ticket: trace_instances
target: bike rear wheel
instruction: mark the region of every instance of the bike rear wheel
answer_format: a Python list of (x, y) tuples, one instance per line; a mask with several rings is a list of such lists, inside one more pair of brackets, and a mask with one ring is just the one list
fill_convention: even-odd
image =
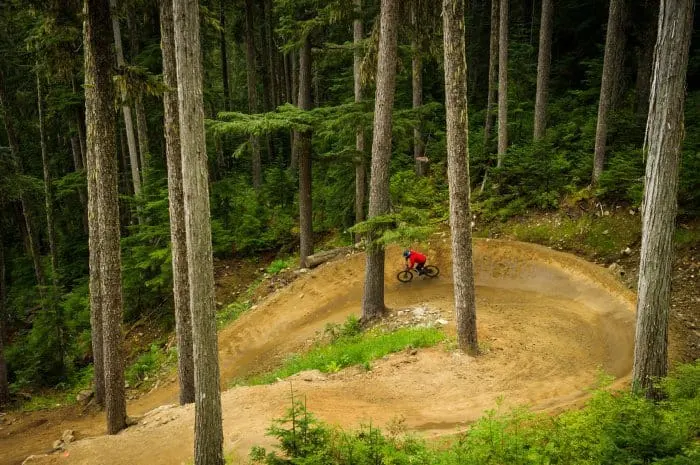
[(439, 268), (436, 266), (432, 265), (428, 265), (424, 267), (423, 271), (426, 276), (433, 278), (438, 276), (439, 274)]
[(398, 280), (405, 283), (410, 282), (413, 278), (413, 273), (407, 270), (406, 270), (399, 272), (397, 275)]

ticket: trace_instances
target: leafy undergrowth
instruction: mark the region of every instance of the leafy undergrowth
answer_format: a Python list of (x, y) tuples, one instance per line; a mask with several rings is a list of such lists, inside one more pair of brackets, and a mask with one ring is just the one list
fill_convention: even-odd
[(521, 408), (505, 412), (491, 410), (457, 437), (431, 442), (407, 433), (400, 420), (389, 424), (387, 434), (370, 425), (349, 432), (323, 424), (310, 413), (303, 402), (292, 398), (292, 406), (285, 417), (275, 421), (267, 433), (277, 439), (280, 452), (254, 446), (249, 457), (254, 463), (268, 465), (294, 464), (299, 465), (363, 465), (386, 464), (463, 465), (540, 464), (597, 465), (638, 464), (692, 465), (700, 462), (700, 361), (693, 364), (683, 366), (660, 384), (667, 395), (666, 400), (655, 403), (628, 391), (612, 392), (605, 390), (596, 391), (583, 409), (564, 413), (556, 417), (533, 413)]
[(307, 352), (293, 355), (277, 370), (241, 380), (237, 380), (232, 384), (246, 384), (251, 385), (268, 384), (303, 371), (316, 369), (324, 373), (333, 373), (350, 366), (359, 365), (369, 370), (372, 361), (383, 357), (388, 354), (396, 352), (409, 348), (420, 348), (433, 346), (445, 340), (445, 334), (437, 328), (402, 328), (395, 331), (388, 332), (376, 327), (362, 333), (358, 319), (352, 316), (342, 325), (326, 327), (326, 332), (332, 341), (327, 344), (319, 344)]

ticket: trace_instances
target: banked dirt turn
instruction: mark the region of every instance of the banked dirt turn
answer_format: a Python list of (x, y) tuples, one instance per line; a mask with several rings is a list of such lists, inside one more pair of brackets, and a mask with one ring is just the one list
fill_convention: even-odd
[[(634, 296), (606, 270), (569, 255), (531, 244), (493, 240), (475, 241), (475, 257), (478, 335), (484, 354), (477, 357), (461, 355), (448, 345), (393, 355), (373, 363), (370, 371), (349, 368), (333, 375), (304, 374), (266, 386), (230, 388), (222, 393), (225, 452), (245, 457), (253, 444), (271, 445), (264, 432), (274, 418), (279, 418), (290, 405), (290, 390), (305, 398), (309, 409), (320, 419), (349, 429), (369, 422), (378, 427), (401, 419), (407, 428), (428, 435), (451, 434), (496, 406), (497, 399), (503, 398), (501, 408), (524, 404), (537, 411), (555, 412), (581, 403), (603, 373), (613, 375), (620, 384), (628, 381), (632, 363), (634, 328)], [(303, 349), (328, 322), (342, 323), (349, 314), (359, 314), (363, 286), (365, 256), (357, 253), (326, 264), (306, 274), (286, 288), (274, 294), (220, 333), (219, 346), (223, 384), (228, 385), (232, 379), (278, 365), (288, 354)], [(76, 428), (80, 437), (95, 435), (71, 444), (66, 451), (37, 459), (29, 463), (144, 465), (189, 463), (192, 453), (194, 406), (171, 406), (146, 415), (140, 423), (115, 436), (100, 436), (104, 430), (102, 417), (51, 425), (57, 439), (65, 428)], [(398, 283), (395, 276), (403, 262), (399, 248), (387, 249), (385, 289), (386, 305), (394, 312), (422, 305), (449, 321), (446, 331), (454, 333), (451, 260), (449, 237), (436, 236), (426, 254), (442, 271), (437, 279), (415, 279), (409, 284)], [(141, 415), (157, 406), (177, 403), (176, 383), (168, 384), (128, 405), (129, 415)], [(18, 437), (0, 438), (0, 463), (13, 463), (7, 447), (28, 447)], [(40, 453), (51, 445), (35, 443), (33, 453)], [(34, 433), (30, 428), (21, 436), (31, 442)]]

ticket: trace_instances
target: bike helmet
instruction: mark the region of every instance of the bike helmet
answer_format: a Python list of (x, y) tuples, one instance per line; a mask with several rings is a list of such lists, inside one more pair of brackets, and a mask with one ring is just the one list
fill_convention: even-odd
[(408, 258), (410, 255), (410, 251), (408, 250), (404, 250), (403, 255), (404, 258)]

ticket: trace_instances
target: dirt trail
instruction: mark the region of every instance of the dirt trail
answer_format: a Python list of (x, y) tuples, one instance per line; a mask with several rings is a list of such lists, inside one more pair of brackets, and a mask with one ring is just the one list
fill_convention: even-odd
[[(580, 403), (597, 381), (601, 371), (614, 375), (621, 384), (628, 379), (632, 366), (634, 307), (634, 296), (607, 271), (575, 257), (530, 244), (491, 240), (475, 242), (475, 260), (479, 338), (487, 354), (474, 358), (449, 351), (444, 347), (422, 350), (413, 355), (403, 352), (373, 363), (371, 372), (351, 368), (332, 375), (301, 374), (292, 378), (291, 385), (298, 395), (306, 396), (309, 409), (325, 421), (350, 428), (369, 422), (378, 426), (402, 417), (407, 428), (434, 435), (453, 432), (495, 406), (497, 397), (503, 396), (505, 406), (526, 404), (537, 411), (556, 411)], [(329, 322), (343, 322), (348, 315), (359, 312), (364, 274), (364, 254), (357, 254), (323, 265), (274, 294), (222, 332), (218, 336), (223, 384), (242, 375), (274, 366), (290, 353), (303, 348)], [(67, 428), (77, 429), (79, 437), (96, 436), (73, 443), (66, 452), (42, 458), (30, 463), (148, 465), (189, 463), (192, 453), (194, 408), (190, 406), (163, 408), (117, 436), (104, 436), (101, 416), (34, 425), (11, 437), (0, 437), (0, 463), (14, 463), (30, 453), (41, 453)], [(231, 388), (222, 393), (226, 452), (245, 457), (253, 444), (271, 444), (264, 434), (272, 419), (281, 416), (289, 405), (290, 380), (271, 385)], [(447, 331), (454, 331), (449, 238), (437, 238), (428, 252), (431, 262), (440, 266), (442, 273), (437, 279), (419, 279), (405, 285), (394, 279), (402, 264), (399, 249), (388, 249), (386, 264), (385, 296), (388, 307), (394, 311), (422, 305), (439, 312), (449, 321)], [(129, 415), (139, 415), (160, 405), (176, 402), (176, 383), (168, 384), (128, 405)]]

